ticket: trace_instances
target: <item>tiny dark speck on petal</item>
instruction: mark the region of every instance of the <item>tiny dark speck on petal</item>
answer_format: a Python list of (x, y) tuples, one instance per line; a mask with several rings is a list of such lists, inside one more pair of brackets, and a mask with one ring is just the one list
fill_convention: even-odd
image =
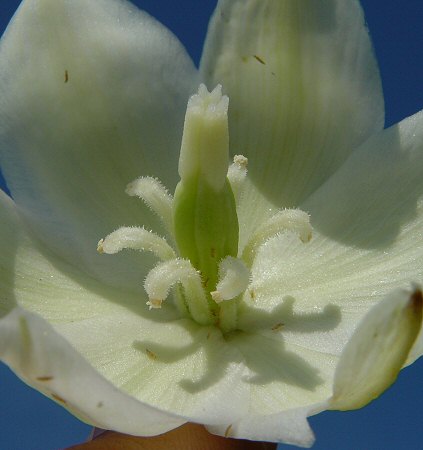
[(253, 55), (256, 60), (262, 64), (265, 65), (266, 63), (262, 58), (257, 55)]
[(53, 399), (54, 399), (66, 405), (67, 404), (66, 400), (59, 396), (59, 395), (52, 393), (52, 395)]
[(157, 355), (148, 349), (146, 349), (146, 353), (149, 358), (153, 360), (156, 360), (157, 359)]
[(423, 306), (423, 295), (421, 289), (416, 289), (411, 296), (410, 301), (411, 301), (411, 305), (413, 309), (416, 314), (421, 314), (421, 313)]
[(39, 381), (46, 382), (49, 381), (50, 381), (55, 377), (51, 376), (41, 376), (36, 378), (38, 382)]
[(234, 425), (230, 424), (226, 429), (225, 432), (225, 436), (226, 438), (229, 437), (230, 433), (231, 433), (232, 427)]

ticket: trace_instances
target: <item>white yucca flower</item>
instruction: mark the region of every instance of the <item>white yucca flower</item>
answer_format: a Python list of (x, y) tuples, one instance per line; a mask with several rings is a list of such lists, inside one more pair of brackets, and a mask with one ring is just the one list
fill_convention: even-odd
[(366, 405), (394, 382), (400, 369), (423, 354), (422, 312), (423, 238), (423, 113), (383, 131), (384, 110), (380, 80), (361, 8), (357, 0), (220, 0), (212, 18), (199, 71), (175, 37), (154, 19), (122, 0), (24, 0), (0, 45), (0, 164), (14, 199), (0, 194), (0, 358), (23, 379), (91, 425), (144, 437), (163, 433), (189, 421), (204, 424), (210, 432), (225, 436), (310, 446), (314, 439), (306, 418), (325, 409), (350, 410)]

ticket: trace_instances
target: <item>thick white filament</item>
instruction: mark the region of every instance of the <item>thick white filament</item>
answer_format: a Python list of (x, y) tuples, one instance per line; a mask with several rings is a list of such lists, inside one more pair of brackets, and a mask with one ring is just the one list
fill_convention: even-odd
[(240, 294), (245, 291), (248, 286), (250, 278), (250, 272), (243, 262), (239, 259), (228, 256), (221, 261), (219, 265), (219, 281), (216, 287), (216, 291), (210, 293), (216, 303), (226, 300), (230, 300), (236, 297)]
[(229, 181), (236, 201), (238, 201), (242, 192), (244, 184), (247, 174), (247, 169), (248, 159), (241, 155), (235, 155), (233, 163), (229, 166), (228, 170), (227, 177)]
[(167, 231), (171, 234), (173, 229), (172, 208), (172, 197), (158, 179), (150, 177), (141, 177), (128, 184), (125, 192), (131, 196), (136, 196), (142, 199), (145, 203), (162, 221)]
[(114, 254), (124, 249), (132, 249), (142, 251), (149, 251), (154, 253), (160, 260), (165, 261), (176, 257), (174, 250), (169, 245), (165, 239), (150, 231), (137, 227), (122, 227), (108, 235), (105, 239), (100, 240), (98, 247), (98, 251), (101, 253)]
[(253, 261), (259, 247), (272, 237), (284, 232), (292, 232), (298, 235), (298, 236), (302, 242), (309, 242), (312, 236), (312, 228), (310, 222), (310, 218), (308, 214), (298, 209), (286, 209), (278, 212), (263, 223), (255, 230), (243, 252), (243, 259), (249, 263)]
[(188, 260), (177, 258), (159, 264), (152, 269), (147, 276), (144, 285), (146, 291), (149, 298), (148, 305), (152, 308), (160, 308), (162, 301), (168, 297), (170, 289), (177, 283), (181, 283), (183, 287), (188, 310), (196, 322), (201, 324), (208, 325), (213, 322), (208, 303), (200, 275)]

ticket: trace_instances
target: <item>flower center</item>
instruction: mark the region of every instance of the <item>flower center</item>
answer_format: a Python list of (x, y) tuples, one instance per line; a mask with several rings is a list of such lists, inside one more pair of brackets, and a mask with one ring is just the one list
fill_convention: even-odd
[(147, 304), (151, 309), (160, 308), (163, 302), (170, 294), (171, 288), (175, 305), (183, 315), (189, 316), (198, 323), (204, 325), (218, 325), (225, 333), (237, 329), (237, 310), (250, 281), (250, 269), (259, 248), (271, 237), (283, 231), (289, 230), (297, 233), (302, 241), (308, 241), (311, 237), (311, 228), (308, 215), (300, 210), (284, 210), (278, 212), (259, 226), (251, 236), (245, 248), (240, 252), (238, 247), (239, 225), (236, 206), (247, 174), (247, 159), (241, 155), (235, 156), (233, 164), (229, 165), (228, 97), (223, 95), (220, 84), (210, 93), (204, 85), (200, 85), (198, 92), (189, 99), (186, 114), (178, 169), (180, 180), (172, 197), (158, 180), (150, 177), (142, 177), (129, 184), (126, 191), (130, 195), (140, 197), (161, 219), (177, 247), (173, 249), (164, 238), (142, 228), (121, 228), (99, 241), (98, 252), (113, 254), (125, 248), (129, 248), (152, 252), (161, 260), (147, 275), (144, 286), (149, 298)]

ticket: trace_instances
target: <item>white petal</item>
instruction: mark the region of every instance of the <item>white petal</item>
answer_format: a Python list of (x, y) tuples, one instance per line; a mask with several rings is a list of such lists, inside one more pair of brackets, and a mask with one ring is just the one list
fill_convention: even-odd
[(184, 418), (169, 414), (144, 404), (126, 394), (107, 381), (82, 357), (47, 323), (40, 318), (19, 308), (15, 309), (0, 320), (0, 358), (7, 364), (26, 382), (35, 387), (85, 421), (96, 426), (131, 434), (156, 435), (177, 427), (185, 422)]
[[(345, 0), (302, 2), (295, 0), (220, 0), (209, 27), (201, 68), (203, 75), (211, 87), (220, 82), (231, 100), (229, 109), (231, 150), (234, 154), (241, 153), (249, 158), (249, 178), (265, 199), (278, 206), (296, 206), (344, 162), (350, 152), (372, 134), (383, 127), (383, 101), (380, 79), (359, 1)], [(245, 203), (256, 201), (255, 195), (245, 196)], [(257, 216), (264, 212), (255, 210)]]
[(318, 190), (301, 206), (310, 213), (313, 228), (333, 240), (356, 247), (367, 249), (389, 250), (389, 247), (401, 245), (401, 252), (410, 251), (409, 258), (410, 266), (416, 266), (411, 254), (421, 255), (421, 234), (423, 183), (421, 175), (423, 168), (423, 110), (396, 125), (375, 135), (353, 153), (344, 165)]
[(0, 149), (0, 160), (5, 177), (15, 199), (38, 232), (54, 249), (84, 269), (110, 283), (137, 283), (144, 270), (135, 271), (134, 260), (143, 261), (145, 256), (120, 255), (112, 261), (96, 254), (96, 242), (119, 226), (142, 225), (154, 229), (158, 221), (146, 207), (124, 193), (126, 185), (140, 175), (156, 175), (171, 189), (176, 183), (178, 157), (187, 98), (198, 87), (196, 70), (182, 46), (172, 34), (153, 19), (125, 1), (109, 0), (24, 0), (3, 38), (0, 53)]
[(260, 416), (256, 416), (244, 419), (237, 423), (222, 426), (206, 427), (210, 432), (227, 437), (253, 440), (260, 441), (281, 442), (307, 448), (312, 446), (315, 440), (313, 432), (308, 424), (307, 417), (310, 413), (310, 408), (299, 408), (279, 414)]
[(361, 322), (343, 351), (335, 373), (334, 392), (331, 404), (332, 409), (348, 410), (362, 407), (377, 397), (395, 381), (422, 326), (422, 315), (423, 299), (421, 289), (413, 292), (408, 291), (395, 291), (371, 310)]
[[(240, 320), (247, 328), (256, 315), (254, 327), (268, 329), (276, 323), (284, 323), (283, 334), (288, 341), (304, 347), (339, 355), (359, 321), (369, 309), (396, 288), (408, 288), (412, 282), (423, 283), (423, 241), (421, 237), (423, 222), (423, 114), (420, 113), (396, 126), (381, 133), (357, 150), (339, 171), (300, 208), (310, 213), (314, 233), (310, 243), (303, 244), (294, 236), (282, 236), (269, 241), (258, 255), (252, 269), (252, 282), (247, 309)], [(257, 319), (256, 309), (273, 312), (271, 318)], [(417, 341), (412, 356), (416, 358), (423, 348)]]

